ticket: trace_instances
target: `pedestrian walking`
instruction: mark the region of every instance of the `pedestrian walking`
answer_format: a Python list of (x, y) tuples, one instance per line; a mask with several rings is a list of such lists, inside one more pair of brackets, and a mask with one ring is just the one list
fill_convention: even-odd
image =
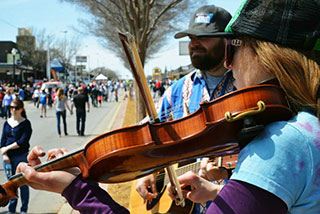
[[(74, 105), (76, 109), (76, 127), (78, 135), (79, 136), (84, 136), (85, 127), (86, 113), (86, 102), (87, 104), (87, 110), (89, 113), (90, 109), (90, 103), (88, 102), (88, 98), (84, 93), (84, 89), (81, 87), (79, 87), (78, 90), (78, 94), (73, 97), (73, 102), (71, 106), (71, 111), (73, 111), (73, 110)], [(80, 128), (80, 124), (81, 122), (81, 126)]]
[(24, 89), (23, 87), (20, 87), (18, 91), (19, 97), (19, 99), (23, 101), (25, 96)]
[(53, 92), (52, 88), (48, 88), (47, 90), (49, 91), (47, 91), (48, 97), (48, 105), (49, 109), (52, 109), (52, 105), (54, 101), (53, 98)]
[(48, 101), (48, 96), (44, 88), (42, 91), (42, 92), (39, 97), (38, 102), (40, 105), (40, 117), (43, 118), (43, 116), (46, 117), (46, 108)]
[(3, 106), (4, 115), (5, 119), (6, 119), (11, 117), (10, 106), (11, 103), (13, 99), (13, 97), (10, 90), (8, 89), (7, 88), (6, 92), (5, 96), (4, 96), (2, 104)]
[(114, 97), (116, 102), (118, 102), (118, 91), (119, 87), (118, 89), (117, 85), (114, 85), (114, 89), (113, 87), (114, 91)]
[(104, 86), (103, 97), (104, 95), (104, 101), (108, 102), (109, 95), (109, 91), (108, 86)]
[(57, 129), (59, 136), (60, 137), (61, 137), (60, 120), (62, 116), (62, 118), (64, 129), (64, 133), (66, 137), (68, 134), (67, 130), (66, 115), (66, 110), (67, 108), (72, 116), (73, 113), (68, 104), (68, 100), (66, 94), (65, 96), (64, 92), (62, 88), (60, 88), (57, 90), (57, 94), (54, 101), (56, 105), (56, 111), (57, 125)]
[(2, 118), (4, 118), (3, 103), (3, 99), (5, 95), (5, 94), (2, 87), (0, 87), (0, 114)]
[(35, 105), (38, 109), (39, 108), (39, 104), (40, 90), (40, 86), (37, 86), (33, 93), (32, 98), (34, 103), (34, 107)]
[(97, 98), (98, 102), (98, 106), (101, 107), (103, 98), (102, 88), (101, 87), (98, 91), (98, 95)]
[[(10, 105), (10, 109), (12, 116), (4, 123), (3, 128), (0, 147), (1, 155), (2, 153), (3, 166), (5, 170), (5, 173), (8, 179), (15, 174), (17, 166), (20, 162), (27, 162), (27, 157), (30, 145), (29, 142), (32, 133), (31, 122), (27, 119), (26, 114), (24, 107), (23, 101), (18, 99), (12, 101)], [(29, 195), (29, 188), (26, 184), (20, 187), (21, 207), (21, 214), (26, 214), (28, 209)], [(17, 205), (17, 199), (12, 199), (14, 200), (10, 200), (8, 210), (9, 208), (9, 213), (15, 213)]]
[(97, 86), (94, 86), (91, 91), (91, 95), (92, 103), (93, 107), (98, 107), (98, 99), (97, 101), (99, 91), (98, 90)]

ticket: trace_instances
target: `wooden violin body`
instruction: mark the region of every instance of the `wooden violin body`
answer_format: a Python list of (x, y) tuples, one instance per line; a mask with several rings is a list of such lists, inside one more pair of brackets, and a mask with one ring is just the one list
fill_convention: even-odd
[[(288, 120), (291, 115), (284, 93), (279, 86), (265, 84), (250, 87), (233, 92), (208, 103), (202, 103), (199, 110), (183, 118), (169, 122), (149, 124), (149, 122), (139, 125), (118, 129), (101, 135), (93, 139), (86, 145), (84, 149), (36, 167), (37, 171), (49, 171), (63, 169), (76, 166), (81, 170), (83, 177), (105, 183), (117, 183), (132, 180), (146, 175), (159, 170), (167, 166), (187, 159), (214, 155), (218, 156), (235, 153), (239, 151), (237, 136), (243, 125), (242, 120), (237, 120), (233, 122), (227, 122), (225, 114), (230, 111), (230, 115), (235, 116), (250, 111), (258, 109), (257, 104), (258, 101), (263, 101), (265, 105), (265, 110), (252, 116), (258, 124), (266, 124), (273, 121), (284, 120)], [(17, 174), (10, 178), (9, 182), (2, 185), (1, 195), (10, 199), (16, 197), (15, 193), (17, 188), (22, 185), (27, 183), (21, 174)], [(5, 203), (0, 201), (0, 206)]]
[(95, 138), (85, 146), (84, 155), (88, 165), (88, 177), (101, 182), (114, 183), (126, 181), (141, 177), (163, 168), (168, 165), (191, 158), (212, 155), (221, 156), (238, 150), (237, 134), (242, 127), (242, 120), (231, 122), (227, 122), (225, 118), (225, 114), (228, 110), (233, 115), (237, 115), (246, 111), (257, 109), (257, 101), (264, 101), (267, 110), (254, 116), (258, 124), (266, 124), (276, 120), (288, 120), (291, 116), (291, 112), (288, 107), (286, 99), (281, 88), (273, 85), (259, 85), (232, 92), (211, 102), (201, 104), (200, 109), (184, 118), (168, 122), (156, 124), (145, 123), (127, 128), (118, 129)]

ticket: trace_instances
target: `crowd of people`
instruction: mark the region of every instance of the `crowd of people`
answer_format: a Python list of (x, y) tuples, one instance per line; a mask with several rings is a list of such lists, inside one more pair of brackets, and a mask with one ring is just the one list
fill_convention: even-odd
[(151, 92), (152, 90), (153, 95), (153, 99), (154, 99), (156, 103), (158, 99), (162, 97), (166, 89), (167, 88), (171, 86), (176, 80), (167, 79), (163, 80), (159, 79), (152, 79), (150, 80), (149, 81), (149, 85)]

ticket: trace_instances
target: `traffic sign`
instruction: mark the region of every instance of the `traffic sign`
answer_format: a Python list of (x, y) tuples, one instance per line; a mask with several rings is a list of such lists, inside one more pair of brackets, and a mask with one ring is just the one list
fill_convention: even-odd
[(16, 62), (17, 65), (21, 65), (22, 63), (21, 59), (17, 59)]
[(87, 62), (87, 56), (76, 56), (76, 62)]

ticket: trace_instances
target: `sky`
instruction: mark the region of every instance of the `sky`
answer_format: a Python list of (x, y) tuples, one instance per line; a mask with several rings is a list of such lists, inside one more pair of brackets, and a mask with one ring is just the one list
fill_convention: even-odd
[[(0, 41), (11, 41), (16, 42), (16, 37), (18, 33), (18, 28), (32, 28), (36, 30), (46, 29), (46, 33), (60, 39), (69, 38), (73, 38), (76, 36), (81, 36), (81, 46), (79, 50), (78, 56), (87, 56), (87, 68), (91, 70), (97, 67), (103, 66), (119, 73), (121, 78), (131, 78), (130, 72), (123, 65), (122, 61), (116, 57), (112, 52), (101, 45), (97, 37), (80, 34), (75, 29), (83, 30), (80, 23), (79, 19), (91, 17), (82, 10), (82, 9), (75, 5), (57, 0), (0, 0)], [(169, 70), (178, 68), (178, 67), (190, 64), (190, 60), (188, 55), (184, 56), (179, 56), (179, 41), (187, 41), (187, 38), (175, 39), (173, 37), (176, 32), (172, 32), (168, 41), (167, 45), (160, 49), (159, 53), (155, 54), (148, 62), (144, 68), (146, 75), (151, 75), (153, 67), (159, 67), (163, 72), (166, 68)], [(233, 15), (243, 0), (208, 0), (208, 4), (214, 4), (227, 10)], [(182, 30), (187, 29), (188, 23), (191, 17), (187, 17), (185, 26)]]

